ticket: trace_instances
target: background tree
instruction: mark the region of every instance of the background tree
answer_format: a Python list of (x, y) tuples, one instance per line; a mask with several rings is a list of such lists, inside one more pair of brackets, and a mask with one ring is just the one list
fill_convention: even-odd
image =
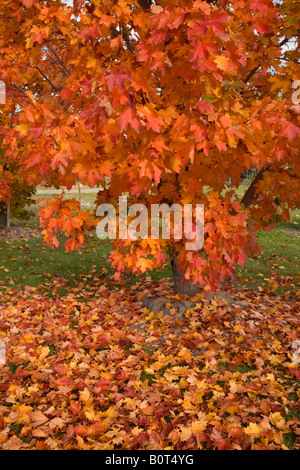
[[(291, 110), (292, 82), (297, 78), (299, 34), (297, 1), (274, 2), (267, 0), (199, 1), (185, 0), (137, 1), (113, 0), (73, 1), (2, 0), (0, 10), (0, 67), (2, 76), (19, 95), (19, 125), (7, 132), (5, 143), (9, 157), (17, 156), (29, 183), (44, 183), (71, 188), (77, 180), (92, 187), (100, 184), (105, 189), (98, 194), (97, 203), (106, 202), (117, 203), (119, 196), (125, 192), (129, 194), (129, 203), (203, 203), (205, 207), (205, 244), (200, 252), (186, 252), (184, 239), (178, 242), (163, 240), (118, 240), (110, 257), (118, 279), (124, 268), (138, 274), (162, 266), (168, 259), (172, 260), (177, 290), (189, 293), (181, 278), (213, 289), (234, 273), (236, 264), (243, 264), (247, 255), (257, 252), (255, 232), (260, 229), (270, 229), (277, 218), (289, 219), (289, 210), (299, 205), (299, 116)], [(66, 250), (77, 249), (84, 242), (84, 231), (96, 224), (90, 214), (81, 210), (78, 201), (58, 198), (50, 202), (40, 214), (46, 241), (54, 247), (58, 246), (57, 232), (67, 232)], [(242, 172), (254, 167), (259, 171), (241, 200), (236, 193)]]

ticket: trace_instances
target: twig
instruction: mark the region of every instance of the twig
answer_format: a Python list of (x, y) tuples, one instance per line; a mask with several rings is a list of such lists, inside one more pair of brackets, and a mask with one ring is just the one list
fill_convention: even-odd
[(123, 39), (124, 39), (128, 49), (132, 54), (134, 54), (134, 50), (131, 43), (130, 39), (128, 35), (128, 33), (125, 27), (122, 26), (122, 33)]
[(18, 91), (27, 99), (28, 99), (28, 97), (26, 93), (26, 92), (23, 91), (23, 90), (13, 83), (9, 84)]
[(35, 69), (37, 69), (40, 73), (45, 79), (49, 84), (55, 91), (61, 91), (61, 88), (56, 87), (45, 74), (41, 71), (39, 67), (36, 66)]

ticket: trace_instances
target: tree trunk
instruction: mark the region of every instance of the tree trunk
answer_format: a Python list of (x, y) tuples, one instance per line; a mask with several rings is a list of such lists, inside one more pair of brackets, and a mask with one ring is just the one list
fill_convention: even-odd
[(0, 203), (0, 226), (7, 226), (7, 214), (6, 209), (7, 211), (7, 207), (4, 203)]
[[(173, 274), (174, 286), (174, 290), (179, 293), (187, 296), (192, 297), (201, 292), (199, 284), (193, 284), (189, 281), (183, 282), (183, 275), (182, 271), (179, 271), (176, 255), (175, 254), (171, 262)], [(215, 297), (220, 300), (225, 301), (229, 306), (234, 305), (238, 305), (245, 309), (248, 305), (248, 301), (240, 301), (221, 291), (211, 292), (208, 294), (203, 290), (202, 292), (207, 300), (211, 300)]]
[(186, 295), (191, 297), (192, 296), (196, 295), (199, 291), (199, 285), (197, 284), (193, 284), (193, 283), (189, 281), (185, 281), (183, 276), (183, 272), (179, 270), (179, 269), (176, 256), (175, 254), (171, 262), (172, 270), (173, 274), (174, 286), (175, 291), (181, 294)]

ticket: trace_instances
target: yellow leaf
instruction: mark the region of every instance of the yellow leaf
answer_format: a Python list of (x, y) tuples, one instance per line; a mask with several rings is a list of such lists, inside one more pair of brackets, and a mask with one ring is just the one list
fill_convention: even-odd
[(192, 356), (191, 357), (191, 352), (186, 349), (187, 348), (183, 348), (179, 351), (178, 356), (183, 358), (184, 359), (188, 362), (191, 360)]
[(93, 409), (88, 408), (88, 409), (84, 411), (85, 416), (91, 421), (95, 421), (96, 417), (95, 412)]
[(86, 444), (85, 445), (83, 438), (80, 436), (76, 436), (76, 437), (78, 444), (79, 448), (81, 448), (83, 450), (90, 450), (91, 446)]
[(17, 411), (19, 416), (17, 421), (18, 423), (29, 424), (30, 420), (30, 418), (29, 414), (32, 410), (32, 408), (31, 407), (24, 404), (21, 404), (17, 409)]
[(29, 48), (31, 48), (33, 44), (33, 39), (30, 37), (26, 39), (26, 49)]
[(233, 415), (233, 414), (237, 414), (239, 411), (239, 407), (236, 405), (230, 405), (226, 408), (226, 412)]
[(202, 419), (197, 421), (192, 422), (192, 430), (193, 434), (202, 434), (205, 429), (207, 425), (207, 421), (206, 419)]
[(280, 413), (281, 412), (274, 412), (269, 415), (270, 422), (277, 427), (277, 428), (282, 430), (283, 429), (286, 427), (286, 423), (285, 420)]
[(199, 391), (195, 391), (194, 393), (194, 397), (195, 397), (197, 403), (202, 403), (203, 401), (203, 392)]
[(231, 382), (229, 383), (230, 385), (230, 392), (234, 394), (237, 393), (242, 393), (244, 390), (244, 386), (235, 382)]
[(262, 430), (262, 428), (255, 423), (251, 422), (244, 430), (245, 433), (252, 436), (257, 437), (261, 434)]
[(85, 402), (87, 402), (88, 401), (90, 397), (90, 393), (88, 389), (86, 388), (82, 391), (80, 391), (80, 399)]
[(31, 343), (32, 341), (32, 335), (28, 333), (25, 333), (23, 337), (26, 343)]
[(181, 430), (181, 441), (185, 441), (189, 440), (192, 434), (192, 430), (190, 426), (185, 426), (187, 427), (182, 427)]
[(274, 442), (279, 445), (282, 445), (283, 440), (282, 435), (282, 433), (280, 432), (276, 434), (275, 433), (273, 440), (274, 438)]
[(241, 336), (237, 337), (235, 337), (235, 341), (237, 344), (243, 342), (243, 337)]
[(275, 378), (273, 373), (270, 373), (266, 375), (266, 379), (272, 382), (275, 382)]
[(28, 133), (28, 129), (26, 125), (25, 124), (21, 124), (16, 126), (16, 130), (20, 133), (20, 137), (24, 137)]
[(181, 166), (182, 163), (180, 158), (179, 157), (175, 155), (176, 156), (173, 156), (170, 162), (171, 164), (171, 168), (174, 172), (179, 173)]
[(229, 60), (225, 57), (221, 55), (218, 56), (217, 55), (214, 61), (217, 64), (218, 68), (224, 71), (227, 71), (228, 69), (229, 64)]
[(39, 360), (42, 360), (49, 354), (50, 350), (48, 346), (45, 346), (41, 348), (41, 353), (39, 357)]
[(190, 400), (187, 398), (185, 398), (182, 405), (185, 410), (191, 410), (196, 408), (195, 406), (191, 404)]
[(95, 68), (95, 67), (97, 63), (97, 59), (94, 57), (90, 57), (87, 62), (87, 68)]

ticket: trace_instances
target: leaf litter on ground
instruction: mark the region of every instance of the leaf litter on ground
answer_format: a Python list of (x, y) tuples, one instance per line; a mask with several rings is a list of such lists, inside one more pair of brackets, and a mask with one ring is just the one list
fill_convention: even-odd
[(145, 280), (130, 287), (107, 288), (100, 280), (82, 288), (84, 284), (68, 289), (66, 295), (49, 297), (38, 287), (31, 287), (13, 294), (9, 287), (0, 296), (0, 338), (6, 349), (6, 363), (0, 366), (0, 449), (148, 449), (152, 450), (171, 449), (300, 449), (299, 404), (299, 365), (295, 364), (292, 346), (300, 336), (299, 298), (295, 297), (277, 297), (266, 291), (256, 292), (250, 289), (233, 289), (234, 298), (248, 302), (247, 309), (237, 305), (227, 305), (226, 301), (214, 298), (209, 301), (199, 295), (192, 299), (196, 306), (180, 316), (170, 301), (169, 309), (155, 313), (142, 306), (144, 296), (165, 296), (175, 302), (185, 298), (174, 293), (170, 282), (162, 280), (157, 283)]

